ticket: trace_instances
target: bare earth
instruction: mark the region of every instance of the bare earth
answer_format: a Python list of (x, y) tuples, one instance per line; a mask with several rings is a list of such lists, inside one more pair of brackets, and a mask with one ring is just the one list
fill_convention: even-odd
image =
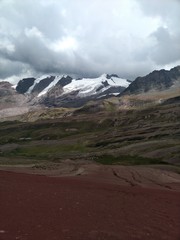
[[(180, 240), (180, 175), (167, 169), (163, 170), (158, 168), (139, 166), (130, 167), (116, 166), (103, 166), (90, 164), (84, 165), (82, 164), (74, 166), (72, 162), (67, 163), (63, 166), (53, 169), (49, 166), (49, 170), (28, 168), (2, 167), (0, 171), (0, 239), (3, 240), (63, 240), (67, 239), (76, 240), (123, 240), (140, 239), (144, 240), (148, 239), (153, 240)], [(46, 176), (44, 174), (53, 176), (54, 177)]]

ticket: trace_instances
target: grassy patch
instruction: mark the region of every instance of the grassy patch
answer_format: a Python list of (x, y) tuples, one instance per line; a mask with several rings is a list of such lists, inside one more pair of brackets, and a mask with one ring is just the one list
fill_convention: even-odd
[(0, 123), (0, 144), (14, 143), (18, 143), (23, 138), (28, 138), (34, 140), (58, 140), (66, 137), (79, 135), (84, 134), (91, 133), (92, 131), (95, 132), (103, 131), (105, 126), (107, 125), (109, 121), (106, 121), (98, 125), (96, 121), (91, 121), (85, 120), (87, 121), (80, 121), (54, 122), (48, 121), (50, 122), (46, 122), (40, 121), (42, 122), (27, 123), (11, 122), (13, 123), (6, 122)]
[(118, 157), (110, 155), (103, 155), (101, 156), (97, 156), (94, 160), (99, 163), (101, 164), (108, 165), (143, 165), (160, 164), (169, 164), (159, 159), (153, 158), (147, 158), (138, 156), (124, 155), (118, 156)]
[(15, 158), (19, 157), (37, 159), (41, 159), (52, 160), (56, 159), (73, 154), (82, 153), (86, 152), (86, 148), (83, 144), (77, 143), (78, 144), (68, 145), (46, 145), (20, 146), (10, 151), (8, 151), (1, 153), (1, 156), (6, 157)]
[(35, 164), (39, 163), (39, 161), (35, 159), (31, 159), (19, 158), (0, 158), (0, 165), (24, 165)]

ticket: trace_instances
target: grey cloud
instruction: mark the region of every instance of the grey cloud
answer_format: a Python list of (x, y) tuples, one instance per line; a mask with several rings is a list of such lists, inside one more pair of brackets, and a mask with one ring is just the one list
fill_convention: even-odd
[(180, 5), (178, 0), (161, 0), (157, 1), (141, 0), (105, 0), (94, 0), (90, 1), (86, 0), (42, 0), (38, 1), (34, 0), (28, 0), (24, 1), (18, 0), (0, 0), (0, 79), (4, 79), (13, 75), (20, 76), (24, 73), (32, 73), (37, 75), (45, 73), (60, 74), (64, 73), (79, 76), (96, 76), (105, 72), (110, 73), (116, 73), (123, 77), (133, 79), (139, 75), (143, 75), (156, 68), (170, 64), (180, 60), (180, 31), (178, 25), (178, 21), (180, 10)]
[(26, 68), (25, 67), (25, 64), (17, 63), (19, 62), (13, 62), (9, 60), (3, 59), (5, 58), (0, 58), (0, 75), (2, 79), (5, 78), (7, 78), (13, 75), (18, 75), (22, 73), (22, 69)]
[(178, 62), (180, 59), (180, 33), (172, 34), (170, 30), (167, 28), (163, 27), (159, 27), (156, 31), (151, 34), (150, 34), (145, 43), (142, 42), (142, 46), (140, 51), (138, 48), (138, 50), (134, 52), (134, 57), (136, 61), (148, 61), (148, 59), (152, 61), (158, 65), (156, 66), (161, 66), (170, 64), (174, 62)]
[(152, 59), (158, 64), (168, 64), (175, 61), (179, 60), (180, 56), (180, 34), (178, 35), (171, 35), (168, 30), (168, 29), (161, 27), (157, 30), (157, 31), (152, 34), (152, 38), (153, 36), (156, 40), (156, 44), (154, 48), (152, 49), (151, 54)]

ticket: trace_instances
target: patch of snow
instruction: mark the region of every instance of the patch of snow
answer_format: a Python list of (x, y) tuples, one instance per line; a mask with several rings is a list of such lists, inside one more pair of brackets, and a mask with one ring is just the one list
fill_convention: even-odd
[(11, 86), (11, 88), (16, 89), (17, 85), (18, 84)]
[(106, 94), (99, 96), (98, 99), (100, 99), (104, 97), (110, 96), (113, 95), (111, 96), (116, 96), (120, 94), (118, 93), (109, 93), (108, 95)]
[[(73, 79), (71, 83), (65, 86), (64, 85), (63, 91), (64, 89), (64, 94), (70, 93), (72, 91), (79, 91), (78, 96), (81, 97), (85, 97), (93, 95), (97, 93), (97, 89), (102, 86), (104, 87), (99, 91), (99, 93), (104, 91), (111, 87), (112, 86), (117, 86), (128, 87), (130, 83), (125, 79), (122, 79), (117, 77), (113, 77), (109, 79), (107, 78), (107, 74), (102, 74), (100, 77), (96, 78), (85, 78), (78, 80)], [(103, 82), (107, 81), (109, 85), (105, 87), (103, 83), (105, 83)]]
[(125, 79), (114, 77), (110, 78), (112, 79), (108, 79), (110, 85), (113, 86), (118, 86), (127, 87), (131, 84)]
[(105, 93), (104, 95), (102, 95), (96, 98), (99, 99), (100, 99), (107, 96)]
[(92, 95), (96, 94), (96, 90), (102, 85), (103, 78), (97, 78), (93, 79), (89, 78), (84, 78), (80, 80), (77, 80), (73, 79), (71, 83), (63, 87), (65, 95), (66, 94), (72, 91), (79, 91), (78, 95), (79, 97), (83, 97)]
[(112, 95), (117, 96), (121, 93), (111, 93), (113, 94), (109, 94)]

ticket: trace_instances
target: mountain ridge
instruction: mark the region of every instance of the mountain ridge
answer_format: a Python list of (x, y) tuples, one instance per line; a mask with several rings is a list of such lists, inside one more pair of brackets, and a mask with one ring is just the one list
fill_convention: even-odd
[[(6, 116), (6, 111), (8, 116), (13, 115), (22, 114), (24, 108), (24, 112), (45, 108), (80, 108), (92, 101), (96, 103), (84, 108), (89, 109), (93, 112), (93, 105), (96, 110), (103, 109), (101, 104), (104, 100), (113, 98), (108, 108), (113, 108), (117, 109), (149, 106), (152, 104), (159, 104), (171, 97), (173, 102), (173, 98), (180, 95), (180, 66), (177, 66), (168, 71), (169, 70), (156, 70), (143, 77), (138, 77), (132, 82), (126, 79), (119, 78), (116, 74), (104, 74), (97, 78), (87, 78), (75, 79), (67, 75), (52, 76), (50, 75), (44, 75), (38, 78), (25, 78), (19, 81), (16, 86), (6, 82), (0, 82), (0, 118)], [(101, 107), (97, 107), (100, 103)]]
[(169, 70), (162, 69), (160, 70), (155, 70), (152, 72), (143, 77), (138, 77), (119, 95), (121, 96), (133, 94), (137, 94), (144, 93), (151, 91), (151, 90), (162, 91), (170, 88), (177, 83), (179, 83), (178, 86), (179, 88), (180, 84), (180, 66), (177, 66)]

